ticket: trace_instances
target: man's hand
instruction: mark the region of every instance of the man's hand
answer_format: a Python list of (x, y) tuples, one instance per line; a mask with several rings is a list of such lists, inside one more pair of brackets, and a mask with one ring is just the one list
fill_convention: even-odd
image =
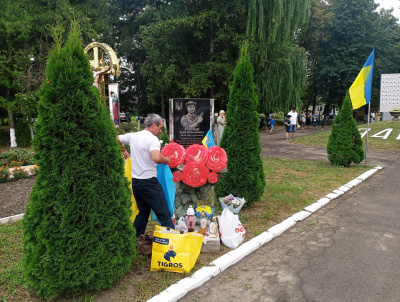
[(130, 157), (129, 151), (128, 153), (126, 149), (123, 151), (122, 152), (124, 159), (126, 159)]
[(130, 156), (129, 152), (128, 152), (124, 146), (119, 140), (119, 136), (117, 136), (117, 138), (118, 142), (119, 142), (123, 157), (125, 159), (129, 158)]

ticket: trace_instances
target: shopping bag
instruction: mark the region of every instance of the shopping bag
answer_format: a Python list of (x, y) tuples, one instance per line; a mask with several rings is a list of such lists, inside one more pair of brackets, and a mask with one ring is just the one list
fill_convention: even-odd
[(131, 207), (132, 213), (131, 218), (131, 222), (135, 222), (134, 221), (136, 217), (139, 212), (139, 210), (137, 206), (135, 198), (132, 191), (132, 180), (131, 171), (132, 169), (131, 158), (128, 158), (125, 162), (124, 168), (125, 172), (125, 176), (128, 180), (130, 185), (131, 196), (131, 200), (132, 204)]
[(185, 272), (190, 272), (196, 262), (201, 250), (203, 239), (203, 235), (191, 232), (181, 232), (176, 230), (158, 226), (156, 226), (153, 236), (153, 241), (151, 265), (151, 271), (157, 271), (162, 270), (182, 273)]
[(245, 230), (243, 226), (239, 220), (237, 215), (233, 214), (226, 206), (223, 211), (219, 219), (219, 225), (222, 243), (226, 246), (233, 249), (239, 246), (243, 242), (245, 235)]
[[(162, 187), (169, 209), (171, 213), (171, 217), (172, 217), (175, 209), (175, 203), (174, 205), (176, 189), (175, 185), (173, 181), (173, 176), (171, 171), (168, 165), (164, 164), (157, 164), (157, 178)], [(151, 220), (157, 220), (157, 218), (153, 210), (151, 210)]]

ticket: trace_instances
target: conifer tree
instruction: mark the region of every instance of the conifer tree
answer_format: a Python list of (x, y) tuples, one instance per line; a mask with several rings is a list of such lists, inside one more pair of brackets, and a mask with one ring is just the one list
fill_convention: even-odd
[(100, 101), (99, 93), (93, 85), (93, 76), (87, 56), (83, 51), (83, 46), (77, 24), (73, 21), (71, 32), (63, 48), (59, 38), (49, 57), (46, 72), (46, 79), (41, 88), (38, 109), (39, 115), (35, 130), (36, 135), (33, 141), (36, 160), (39, 166), (39, 172), (31, 194), (23, 222), (24, 258), (23, 264), (27, 287), (32, 289), (41, 297), (51, 298), (59, 295), (109, 287), (130, 269), (132, 262), (136, 255), (133, 227), (130, 222), (130, 195), (128, 182), (124, 176), (123, 161), (112, 123), (106, 108)]
[(334, 123), (332, 127), (327, 147), (328, 159), (334, 165), (347, 167), (352, 163), (359, 164), (364, 158), (364, 153), (362, 140), (355, 120), (352, 115), (352, 106), (348, 92), (343, 102), (343, 105), (335, 119)]
[(217, 197), (223, 197), (229, 194), (240, 197), (244, 197), (248, 203), (258, 201), (262, 195), (266, 184), (261, 155), (261, 151), (260, 140), (258, 131), (259, 121), (259, 116), (257, 112), (258, 101), (253, 80), (253, 69), (248, 51), (248, 44), (244, 44), (241, 50), (241, 54), (235, 69), (233, 84), (231, 88), (229, 102), (227, 107), (226, 120), (226, 124), (223, 136), (221, 140), (221, 147), (225, 149), (228, 157), (227, 171), (216, 187), (216, 193)]

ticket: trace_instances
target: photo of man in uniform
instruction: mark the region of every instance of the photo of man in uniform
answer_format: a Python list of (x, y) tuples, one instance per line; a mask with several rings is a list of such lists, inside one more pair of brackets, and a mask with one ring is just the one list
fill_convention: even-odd
[(195, 114), (196, 108), (196, 102), (192, 101), (190, 101), (186, 103), (188, 114), (182, 116), (181, 121), (181, 126), (185, 128), (185, 130), (198, 130), (200, 124), (202, 123), (203, 119), (203, 112), (202, 112), (198, 115)]

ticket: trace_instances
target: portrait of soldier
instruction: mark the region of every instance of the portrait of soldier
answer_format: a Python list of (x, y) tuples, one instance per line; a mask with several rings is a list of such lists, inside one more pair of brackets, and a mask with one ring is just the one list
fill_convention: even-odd
[(202, 123), (203, 119), (203, 112), (202, 112), (198, 115), (195, 114), (196, 108), (196, 102), (192, 101), (190, 101), (186, 103), (188, 114), (182, 116), (181, 120), (181, 124), (185, 129), (186, 130), (198, 130), (199, 125)]

